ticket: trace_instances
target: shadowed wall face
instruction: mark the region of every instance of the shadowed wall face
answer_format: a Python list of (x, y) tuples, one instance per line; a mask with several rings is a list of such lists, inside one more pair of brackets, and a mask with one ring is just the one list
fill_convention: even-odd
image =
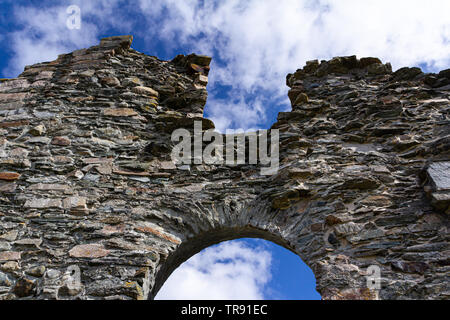
[(30, 66), (16, 79), (1, 80), (0, 92), (0, 299), (152, 299), (174, 268), (202, 249), (219, 242), (244, 237), (256, 237), (272, 241), (296, 253), (312, 268), (317, 280), (317, 289), (324, 299), (375, 299), (448, 298), (448, 270), (449, 156), (450, 144), (448, 114), (450, 79), (448, 69), (436, 74), (423, 74), (419, 68), (403, 68), (393, 73), (389, 65), (374, 58), (341, 57), (322, 62), (312, 61), (286, 78), (293, 111), (280, 113), (272, 129), (279, 129), (279, 169), (271, 175), (261, 175), (259, 165), (174, 164), (171, 160), (171, 132), (181, 127), (193, 133), (195, 120), (201, 122), (204, 131), (215, 125), (203, 117), (210, 58), (196, 55), (178, 56), (171, 61), (162, 61), (130, 49), (132, 36), (104, 38), (99, 45), (59, 56), (57, 60)]

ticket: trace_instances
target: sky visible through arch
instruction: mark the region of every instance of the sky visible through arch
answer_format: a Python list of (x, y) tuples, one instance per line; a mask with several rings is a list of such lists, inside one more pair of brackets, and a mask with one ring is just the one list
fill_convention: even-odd
[[(394, 70), (404, 66), (418, 66), (428, 73), (450, 68), (450, 1), (446, 0), (363, 0), (166, 0), (137, 0), (133, 1), (113, 0), (27, 0), (0, 0), (0, 78), (15, 77), (22, 72), (25, 65), (57, 59), (57, 55), (98, 44), (100, 38), (115, 35), (132, 34), (134, 38), (132, 48), (168, 61), (178, 54), (198, 53), (213, 56), (208, 87), (208, 99), (205, 109), (205, 116), (213, 120), (218, 130), (223, 132), (227, 129), (267, 129), (275, 122), (278, 112), (290, 110), (285, 81), (286, 74), (302, 67), (307, 60), (317, 59), (321, 60), (343, 55), (374, 56), (381, 58), (383, 62), (391, 62)], [(81, 28), (69, 30), (66, 24), (68, 16), (66, 9), (71, 5), (77, 5), (81, 11)], [(270, 263), (287, 261), (288, 257), (278, 254), (276, 247), (269, 246), (265, 249), (271, 257)], [(255, 252), (254, 243), (240, 240), (235, 248), (239, 252)], [(270, 269), (272, 280), (282, 276)], [(311, 274), (304, 273), (305, 279), (311, 280)], [(285, 299), (296, 298), (291, 294)]]
[(262, 299), (271, 300), (320, 300), (320, 295), (315, 289), (315, 278), (311, 269), (295, 254), (284, 248), (269, 241), (258, 239), (243, 238), (238, 240), (226, 241), (207, 248), (190, 258), (173, 272), (156, 296), (155, 300), (180, 299), (203, 299), (236, 300), (243, 299), (258, 300)]

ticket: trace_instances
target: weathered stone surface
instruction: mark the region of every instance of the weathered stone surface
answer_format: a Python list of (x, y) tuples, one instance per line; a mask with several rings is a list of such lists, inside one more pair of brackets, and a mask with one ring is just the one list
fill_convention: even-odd
[(4, 241), (0, 241), (0, 251), (3, 251), (10, 250), (12, 246), (11, 245), (10, 243)]
[(42, 243), (42, 239), (32, 239), (24, 238), (14, 242), (14, 244), (18, 247), (34, 247), (39, 248), (40, 244)]
[(414, 78), (422, 73), (421, 69), (417, 67), (409, 68), (410, 67), (405, 67), (403, 68), (402, 68), (393, 73), (394, 79), (399, 80), (409, 80), (414, 79)]
[(427, 173), (430, 179), (432, 184), (436, 191), (450, 190), (450, 161), (445, 162), (437, 162), (430, 164), (429, 168), (427, 169)]
[(19, 263), (15, 261), (9, 261), (1, 265), (0, 270), (11, 273), (20, 269)]
[(1, 235), (0, 238), (1, 239), (9, 241), (15, 241), (18, 235), (18, 231), (17, 230), (13, 230), (8, 232), (7, 232)]
[(101, 77), (101, 82), (106, 85), (114, 87), (120, 86), (120, 80), (115, 77), (103, 77), (102, 79)]
[(86, 199), (85, 197), (81, 197), (73, 196), (75, 197), (70, 197), (63, 200), (63, 207), (66, 208), (79, 208), (83, 209), (86, 208)]
[(47, 137), (33, 137), (28, 140), (27, 143), (34, 144), (49, 144), (51, 141), (51, 139)]
[(60, 199), (44, 199), (46, 198), (39, 199), (35, 198), (37, 199), (31, 199), (26, 201), (24, 205), (25, 208), (35, 208), (39, 209), (48, 208), (60, 208), (62, 207), (62, 203)]
[(3, 251), (5, 252), (0, 252), (0, 261), (21, 260), (21, 253), (19, 252), (7, 251)]
[(37, 267), (33, 267), (25, 271), (26, 274), (31, 276), (38, 277), (42, 277), (44, 274), (46, 270), (46, 267), (44, 266), (35, 266)]
[(450, 162), (435, 162), (430, 164), (426, 171), (428, 179), (428, 184), (425, 188), (427, 195), (431, 202), (432, 206), (441, 212), (445, 212), (450, 214)]
[(133, 40), (133, 36), (131, 35), (124, 35), (122, 36), (115, 36), (104, 38), (101, 40), (100, 45), (101, 47), (122, 48), (126, 49), (130, 48), (131, 44)]
[(164, 233), (158, 230), (154, 227), (146, 225), (142, 226), (139, 226), (135, 229), (142, 232), (146, 232), (151, 233), (161, 238), (176, 244), (180, 244), (182, 242), (170, 235)]
[(142, 86), (137, 86), (133, 88), (132, 91), (138, 94), (142, 94), (150, 96), (157, 97), (159, 96), (159, 93), (155, 90), (151, 88)]
[(377, 188), (379, 186), (379, 182), (372, 178), (364, 176), (360, 176), (358, 177), (350, 178), (346, 181), (344, 183), (342, 187), (348, 189), (363, 189), (361, 190), (373, 189)]
[(121, 117), (125, 117), (138, 115), (138, 113), (134, 110), (130, 108), (110, 108), (103, 110), (103, 114), (107, 116)]
[[(130, 49), (132, 36), (102, 38), (100, 45), (62, 55), (57, 60), (27, 67), (19, 77), (0, 83), (0, 299), (152, 299), (175, 267), (203, 248), (229, 239), (255, 237), (273, 241), (298, 254), (313, 270), (317, 281), (316, 287), (324, 299), (448, 299), (448, 228), (450, 192), (448, 183), (450, 148), (448, 116), (450, 78), (448, 70), (426, 75), (416, 68), (402, 68), (393, 73), (389, 63), (384, 64), (377, 58), (337, 57), (327, 61), (312, 60), (286, 78), (292, 112), (280, 112), (271, 129), (279, 129), (279, 168), (270, 175), (261, 175), (261, 164), (247, 163), (231, 166), (221, 163), (205, 163), (194, 154), (188, 163), (174, 163), (171, 158), (173, 129), (182, 128), (193, 134), (195, 121), (200, 121), (204, 130), (214, 127), (214, 122), (203, 117), (211, 56), (179, 55), (169, 62)], [(366, 288), (370, 266), (379, 267), (382, 280), (381, 289)], [(68, 267), (80, 267), (81, 285), (73, 287), (70, 282), (78, 271)]]
[(378, 195), (372, 195), (374, 196), (369, 196), (361, 201), (361, 205), (362, 204), (370, 206), (374, 206), (381, 207), (388, 206), (392, 204), (392, 202), (388, 196)]
[(27, 120), (19, 120), (17, 121), (9, 121), (1, 122), (0, 124), (0, 128), (10, 128), (21, 127), (25, 126), (29, 124), (29, 121)]
[(15, 180), (19, 179), (21, 175), (19, 173), (15, 172), (0, 172), (0, 180), (12, 181)]
[(69, 251), (69, 255), (72, 257), (79, 258), (99, 258), (107, 256), (110, 252), (111, 251), (107, 250), (102, 246), (98, 244), (88, 244), (84, 245), (80, 245), (76, 246)]
[(71, 140), (69, 138), (65, 137), (54, 137), (51, 142), (52, 145), (65, 146), (69, 146), (71, 144)]
[(360, 232), (361, 231), (363, 227), (361, 224), (357, 224), (353, 222), (347, 222), (349, 223), (337, 225), (334, 229), (335, 229), (335, 233), (340, 236), (345, 236)]
[(89, 211), (87, 207), (87, 200), (85, 197), (74, 196), (63, 199), (62, 204), (63, 208), (68, 209), (70, 214), (77, 215), (86, 215), (90, 212)]
[(34, 293), (36, 285), (36, 281), (34, 280), (29, 279), (25, 278), (20, 278), (16, 283), (12, 291), (15, 294), (19, 297), (26, 297), (31, 295)]

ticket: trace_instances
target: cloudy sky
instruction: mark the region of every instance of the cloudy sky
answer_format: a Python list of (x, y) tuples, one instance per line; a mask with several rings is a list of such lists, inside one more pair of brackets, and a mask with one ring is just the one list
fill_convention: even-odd
[(194, 256), (174, 271), (158, 293), (155, 299), (210, 299), (231, 300), (242, 299), (247, 300), (278, 299), (315, 300), (321, 298), (315, 289), (315, 279), (311, 270), (298, 256), (283, 248), (268, 241), (256, 239), (241, 239), (232, 241), (227, 241), (208, 248)]
[[(180, 53), (186, 54), (194, 52), (213, 56), (208, 87), (209, 96), (204, 115), (213, 120), (218, 130), (269, 128), (280, 111), (290, 110), (285, 83), (286, 74), (302, 67), (308, 59), (326, 59), (339, 55), (376, 56), (387, 62), (391, 62), (394, 70), (404, 66), (418, 66), (427, 72), (436, 72), (450, 67), (450, 1), (446, 0), (259, 0), (137, 0), (133, 1), (107, 0), (36, 1), (0, 0), (0, 78), (15, 77), (22, 72), (25, 65), (56, 59), (57, 55), (98, 44), (100, 38), (113, 35), (130, 34), (134, 36), (133, 49), (168, 60)], [(172, 284), (177, 283), (194, 297), (200, 297), (202, 291), (214, 292), (214, 296), (227, 298), (245, 293), (248, 298), (269, 298), (282, 295), (276, 285), (283, 282), (277, 272), (285, 262), (293, 263), (290, 270), (301, 274), (296, 286), (311, 282), (314, 278), (307, 268), (300, 267), (302, 261), (294, 261), (274, 245), (260, 245), (247, 240), (213, 247), (189, 261), (176, 271), (161, 292), (161, 298), (180, 297)], [(67, 8), (71, 5), (79, 6), (81, 14), (81, 29), (67, 29)], [(193, 289), (188, 281), (194, 281), (202, 284)], [(214, 283), (224, 284), (218, 289), (211, 289)], [(289, 291), (285, 298), (299, 298)], [(316, 293), (311, 289), (311, 298)]]
[(263, 299), (264, 288), (270, 280), (271, 276), (270, 270), (271, 260), (271, 253), (261, 246), (252, 248), (246, 243), (242, 241), (229, 241), (206, 249), (188, 260), (182, 267), (177, 269), (171, 276), (157, 295), (157, 299), (182, 299), (188, 295), (190, 299), (200, 299), (204, 298), (206, 294), (211, 299)]

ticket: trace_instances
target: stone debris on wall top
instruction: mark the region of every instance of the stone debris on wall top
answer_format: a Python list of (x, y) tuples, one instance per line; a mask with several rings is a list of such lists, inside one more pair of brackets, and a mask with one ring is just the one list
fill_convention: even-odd
[[(449, 246), (448, 241), (450, 134), (450, 72), (424, 73), (418, 68), (403, 68), (393, 72), (389, 63), (383, 63), (377, 58), (337, 57), (327, 61), (310, 61), (301, 69), (287, 76), (292, 112), (280, 112), (271, 129), (279, 129), (280, 169), (271, 176), (261, 176), (258, 165), (246, 163), (234, 166), (201, 163), (179, 164), (171, 162), (171, 133), (179, 127), (193, 131), (194, 121), (202, 121), (203, 131), (214, 127), (214, 123), (203, 116), (211, 57), (199, 55), (179, 55), (169, 62), (132, 50), (132, 36), (103, 38), (99, 45), (61, 55), (54, 61), (27, 66), (19, 78), (2, 80), (0, 84), (0, 299), (145, 299), (153, 297), (170, 274), (179, 264), (203, 248), (220, 241), (249, 236), (271, 240), (295, 252), (310, 266), (316, 277), (318, 290), (324, 299), (449, 299)], [(367, 288), (367, 278), (370, 265), (380, 269), (380, 288)], [(72, 268), (79, 270), (81, 284), (73, 288)]]

